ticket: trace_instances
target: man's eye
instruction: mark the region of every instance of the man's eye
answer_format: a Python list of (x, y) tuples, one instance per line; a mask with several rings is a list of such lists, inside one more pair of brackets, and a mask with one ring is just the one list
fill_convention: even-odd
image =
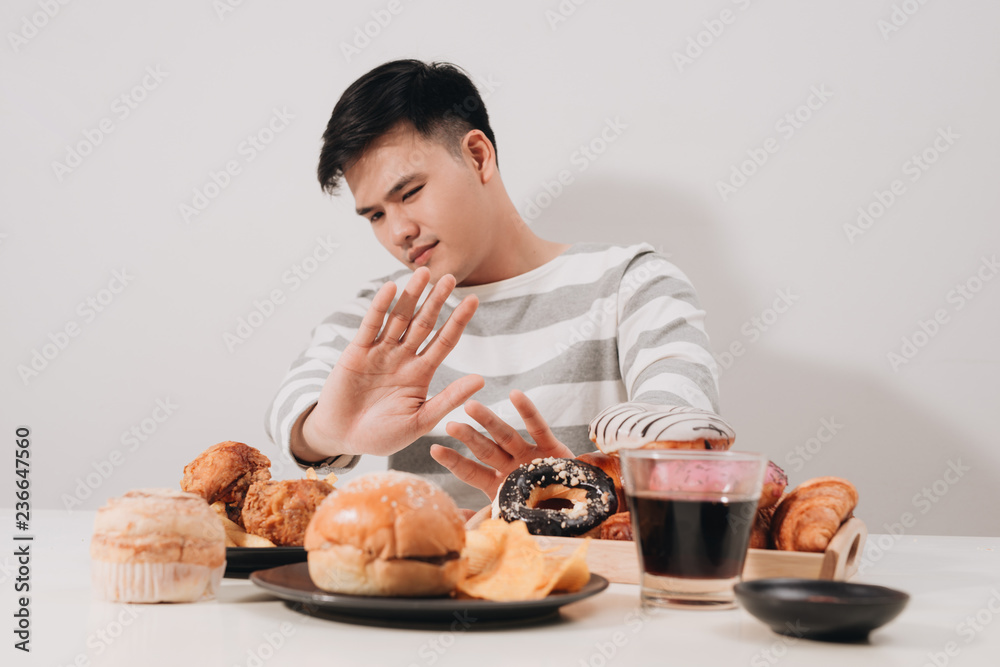
[(415, 188), (405, 194), (402, 199), (405, 201), (405, 200), (418, 192), (422, 189), (423, 185), (420, 186)]
[(371, 223), (373, 223), (377, 221), (382, 215), (382, 214), (383, 213), (380, 212), (373, 214), (369, 219)]

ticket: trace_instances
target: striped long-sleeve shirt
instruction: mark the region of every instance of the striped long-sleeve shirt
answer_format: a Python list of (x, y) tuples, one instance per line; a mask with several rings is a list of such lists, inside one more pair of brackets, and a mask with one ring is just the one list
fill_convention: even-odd
[[(485, 378), (485, 387), (474, 397), (527, 437), (523, 423), (507, 397), (512, 389), (520, 389), (533, 401), (558, 438), (577, 454), (595, 449), (588, 436), (588, 423), (601, 411), (620, 402), (638, 401), (660, 405), (687, 405), (717, 412), (717, 370), (704, 328), (704, 313), (685, 274), (646, 244), (627, 247), (578, 243), (553, 260), (524, 274), (491, 284), (456, 288), (441, 311), (438, 327), (466, 295), (477, 294), (480, 304), (459, 342), (434, 375), (427, 395), (432, 397), (457, 378), (474, 372)], [(310, 345), (292, 364), (266, 416), (266, 428), (273, 441), (289, 456), (290, 431), (297, 418), (314, 404), (331, 369), (356, 332), (380, 285), (392, 279), (401, 293), (412, 272), (403, 270), (365, 286), (354, 300), (324, 320), (314, 331)], [(484, 494), (462, 483), (429, 457), (429, 445), (437, 443), (470, 455), (466, 447), (443, 430), (448, 421), (466, 422), (483, 431), (460, 407), (412, 444), (389, 457), (388, 466), (430, 477), (452, 495), (461, 507), (477, 508), (487, 504)], [(359, 458), (344, 454), (313, 464), (322, 473), (351, 469)]]

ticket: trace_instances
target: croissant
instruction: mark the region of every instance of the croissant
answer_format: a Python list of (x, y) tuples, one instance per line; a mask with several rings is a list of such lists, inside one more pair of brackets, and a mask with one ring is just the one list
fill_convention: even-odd
[(757, 510), (751, 532), (749, 548), (764, 549), (771, 548), (770, 528), (773, 516), (776, 510), (776, 505), (771, 505)]
[(857, 489), (849, 481), (836, 477), (820, 477), (805, 481), (780, 501), (772, 518), (770, 532), (775, 548), (781, 550), (823, 552), (840, 526), (852, 513), (858, 501)]

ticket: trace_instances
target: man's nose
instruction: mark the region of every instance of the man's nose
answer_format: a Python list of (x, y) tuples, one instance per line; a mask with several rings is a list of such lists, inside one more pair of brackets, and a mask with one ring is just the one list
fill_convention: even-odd
[(405, 245), (409, 241), (417, 237), (419, 232), (419, 228), (408, 216), (396, 214), (393, 219), (391, 229), (392, 242), (396, 245)]

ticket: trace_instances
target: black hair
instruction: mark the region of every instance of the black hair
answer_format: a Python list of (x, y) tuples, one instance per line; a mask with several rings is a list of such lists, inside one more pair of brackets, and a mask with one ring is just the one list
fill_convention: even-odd
[(324, 134), (317, 173), (322, 189), (331, 194), (336, 193), (345, 168), (349, 168), (374, 141), (401, 123), (410, 123), (422, 137), (444, 142), (456, 156), (460, 155), (461, 139), (472, 129), (480, 130), (490, 140), (496, 152), (496, 143), (484, 103), (471, 79), (457, 66), (444, 62), (425, 63), (418, 60), (409, 59), (388, 62), (368, 72), (348, 87), (335, 106)]

